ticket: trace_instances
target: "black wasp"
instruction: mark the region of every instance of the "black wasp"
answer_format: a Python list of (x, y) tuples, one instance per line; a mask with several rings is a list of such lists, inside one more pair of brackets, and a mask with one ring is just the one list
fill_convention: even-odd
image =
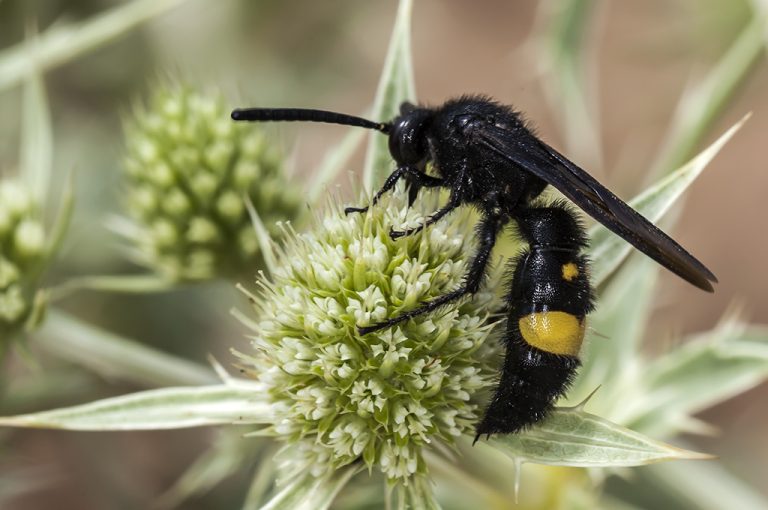
[[(256, 121), (309, 121), (349, 125), (377, 130), (389, 136), (389, 150), (397, 166), (371, 201), (372, 206), (402, 178), (408, 182), (410, 204), (422, 187), (443, 187), (451, 190), (447, 203), (414, 229), (389, 232), (393, 238), (411, 235), (433, 224), (458, 207), (470, 203), (483, 215), (477, 230), (479, 245), (461, 287), (379, 324), (359, 328), (362, 334), (385, 328), (436, 309), (463, 296), (477, 292), (484, 277), (493, 246), (501, 230), (512, 219), (529, 247), (516, 258), (507, 296), (507, 327), (504, 339), (506, 351), (500, 381), (476, 431), (477, 436), (498, 433), (514, 433), (542, 419), (569, 386), (580, 363), (578, 357), (585, 331), (585, 317), (593, 308), (593, 290), (588, 277), (588, 261), (583, 252), (587, 244), (584, 228), (570, 207), (561, 201), (545, 204), (536, 200), (549, 183), (591, 216), (663, 266), (699, 288), (711, 292), (716, 276), (681, 246), (568, 159), (534, 135), (516, 111), (482, 96), (464, 96), (433, 108), (403, 103), (395, 120), (381, 123), (329, 111), (298, 109), (240, 109), (232, 111), (233, 120)], [(431, 163), (438, 177), (426, 174), (427, 164)], [(346, 213), (365, 212), (365, 208), (347, 208)]]

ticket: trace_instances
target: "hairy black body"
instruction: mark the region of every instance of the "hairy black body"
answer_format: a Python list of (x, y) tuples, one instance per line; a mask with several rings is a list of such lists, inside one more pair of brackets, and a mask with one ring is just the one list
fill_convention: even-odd
[[(573, 213), (562, 202), (540, 208), (535, 200), (549, 183), (591, 216), (668, 269), (703, 290), (712, 291), (716, 277), (681, 246), (596, 181), (590, 175), (534, 135), (516, 111), (482, 96), (464, 96), (433, 108), (403, 103), (400, 116), (385, 124), (333, 112), (295, 109), (246, 109), (232, 111), (233, 120), (266, 121), (313, 121), (352, 125), (381, 131), (389, 136), (389, 149), (397, 167), (373, 198), (372, 206), (402, 178), (409, 182), (411, 203), (421, 187), (442, 187), (450, 190), (449, 201), (416, 228), (389, 232), (393, 239), (413, 234), (435, 223), (461, 205), (473, 205), (483, 215), (478, 228), (478, 247), (461, 287), (380, 323), (358, 328), (362, 334), (386, 328), (435, 309), (479, 290), (498, 234), (509, 221), (515, 221), (530, 248), (519, 257), (509, 286), (507, 328), (504, 339), (506, 352), (501, 380), (477, 430), (478, 435), (516, 431), (541, 419), (567, 389), (578, 365), (578, 352), (584, 335), (584, 317), (592, 308), (593, 294), (588, 278), (588, 262), (581, 252), (586, 245), (584, 231)], [(434, 167), (437, 177), (425, 173), (428, 162)], [(369, 207), (349, 208), (346, 213), (363, 212)]]
[(580, 364), (578, 355), (584, 335), (585, 317), (593, 308), (593, 291), (588, 276), (588, 260), (581, 252), (587, 245), (583, 228), (577, 218), (565, 204), (557, 202), (546, 207), (527, 208), (519, 212), (516, 218), (519, 234), (529, 245), (510, 266), (515, 269), (508, 283), (507, 304), (507, 327), (503, 340), (506, 351), (499, 383), (481, 421), (476, 428), (476, 438), (483, 434), (515, 432), (542, 419), (552, 408), (557, 398), (565, 392), (570, 385)]

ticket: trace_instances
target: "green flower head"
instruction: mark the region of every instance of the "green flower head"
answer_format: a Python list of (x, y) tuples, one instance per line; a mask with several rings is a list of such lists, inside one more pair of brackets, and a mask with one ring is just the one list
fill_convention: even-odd
[(247, 212), (244, 199), (249, 199), (266, 225), (274, 225), (276, 221), (294, 219), (299, 211), (300, 199), (295, 185), (289, 185), (280, 157), (256, 126), (234, 124), (229, 118), (229, 110), (222, 97), (210, 98), (181, 87), (158, 86), (147, 107), (137, 106), (131, 118), (126, 123), (126, 206), (136, 228), (131, 229), (130, 236), (138, 251), (140, 261), (173, 280), (195, 280), (242, 275), (254, 271), (259, 245)]
[(11, 337), (22, 329), (32, 314), (39, 273), (47, 254), (44, 229), (39, 217), (39, 207), (34, 201), (31, 194), (21, 183), (11, 180), (1, 180), (0, 185), (0, 341)]
[[(357, 328), (395, 315), (417, 303), (445, 293), (460, 284), (473, 251), (467, 216), (439, 223), (419, 235), (393, 241), (388, 234), (390, 227), (423, 221), (424, 213), (408, 207), (401, 192), (363, 213), (346, 216), (337, 205), (307, 234), (290, 233), (271, 280), (262, 279), (259, 283), (263, 290), (253, 301), (258, 318), (252, 322), (254, 354), (243, 356), (258, 380), (266, 385), (277, 417), (270, 431), (288, 445), (282, 457), (294, 466), (299, 462), (316, 475), (361, 460), (371, 469), (378, 469), (390, 480), (404, 480), (426, 472), (421, 450), (435, 441), (451, 445), (457, 437), (472, 430), (481, 410), (479, 393), (493, 383), (494, 342), (487, 341), (493, 325), (488, 316), (492, 294), (484, 290), (474, 298), (386, 330), (361, 336)], [(425, 209), (436, 200), (420, 200)]]

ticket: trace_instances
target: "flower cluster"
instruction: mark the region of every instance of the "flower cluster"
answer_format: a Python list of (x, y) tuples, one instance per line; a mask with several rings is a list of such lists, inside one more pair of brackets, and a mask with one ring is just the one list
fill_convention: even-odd
[(39, 217), (39, 209), (28, 190), (21, 183), (11, 180), (1, 180), (0, 185), (0, 340), (4, 340), (19, 332), (28, 320), (33, 309), (37, 278), (47, 254), (44, 229)]
[[(422, 449), (434, 441), (451, 444), (457, 437), (474, 429), (483, 391), (492, 385), (497, 358), (496, 343), (488, 340), (493, 325), (488, 312), (493, 293), (482, 290), (475, 297), (416, 318), (395, 327), (361, 336), (356, 327), (381, 321), (459, 286), (474, 248), (467, 215), (438, 223), (420, 234), (393, 241), (388, 230), (422, 223), (426, 214), (407, 207), (403, 192), (394, 194), (363, 214), (346, 215), (336, 206), (310, 232), (299, 234), (291, 231), (271, 280), (261, 279), (262, 292), (253, 298), (257, 319), (250, 322), (255, 353), (241, 355), (257, 379), (266, 385), (276, 418), (269, 431), (287, 444), (283, 459), (293, 467), (300, 465), (318, 475), (362, 459), (369, 469), (378, 468), (388, 479), (403, 481), (426, 472)], [(436, 206), (436, 193), (432, 193), (418, 203), (427, 208)]]
[(211, 99), (181, 87), (159, 87), (146, 107), (137, 106), (131, 118), (126, 123), (126, 206), (136, 225), (129, 234), (138, 249), (140, 261), (172, 280), (199, 280), (222, 276), (237, 276), (254, 271), (259, 245), (246, 209), (245, 199), (250, 200), (265, 225), (276, 235), (275, 221), (294, 219), (299, 211), (300, 198), (295, 186), (288, 183), (280, 156), (257, 127), (232, 122), (223, 98)]

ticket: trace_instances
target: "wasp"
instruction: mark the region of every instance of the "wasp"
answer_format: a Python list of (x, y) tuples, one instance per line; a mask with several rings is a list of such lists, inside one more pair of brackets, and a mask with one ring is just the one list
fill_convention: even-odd
[[(712, 292), (717, 279), (711, 271), (685, 249), (570, 160), (536, 136), (518, 111), (484, 96), (466, 95), (432, 108), (403, 102), (398, 116), (389, 122), (376, 122), (354, 116), (322, 110), (280, 108), (235, 109), (230, 116), (236, 121), (306, 121), (348, 125), (375, 130), (388, 136), (388, 146), (396, 168), (372, 198), (371, 207), (401, 179), (407, 180), (411, 205), (421, 188), (448, 188), (448, 201), (414, 228), (389, 232), (392, 238), (408, 237), (439, 221), (461, 206), (475, 206), (481, 217), (477, 230), (478, 245), (462, 284), (454, 290), (382, 322), (359, 328), (361, 335), (386, 328), (434, 310), (480, 290), (497, 237), (511, 220), (528, 246), (515, 259), (506, 297), (505, 355), (498, 384), (476, 428), (476, 436), (518, 432), (543, 419), (569, 387), (580, 364), (578, 357), (585, 334), (585, 318), (594, 307), (594, 291), (589, 278), (589, 261), (584, 251), (588, 243), (584, 227), (573, 210), (564, 200), (545, 204), (538, 198), (549, 184), (554, 187), (583, 211), (661, 265), (702, 290)], [(367, 207), (347, 207), (346, 214), (365, 212)], [(428, 164), (436, 175), (427, 174)]]

